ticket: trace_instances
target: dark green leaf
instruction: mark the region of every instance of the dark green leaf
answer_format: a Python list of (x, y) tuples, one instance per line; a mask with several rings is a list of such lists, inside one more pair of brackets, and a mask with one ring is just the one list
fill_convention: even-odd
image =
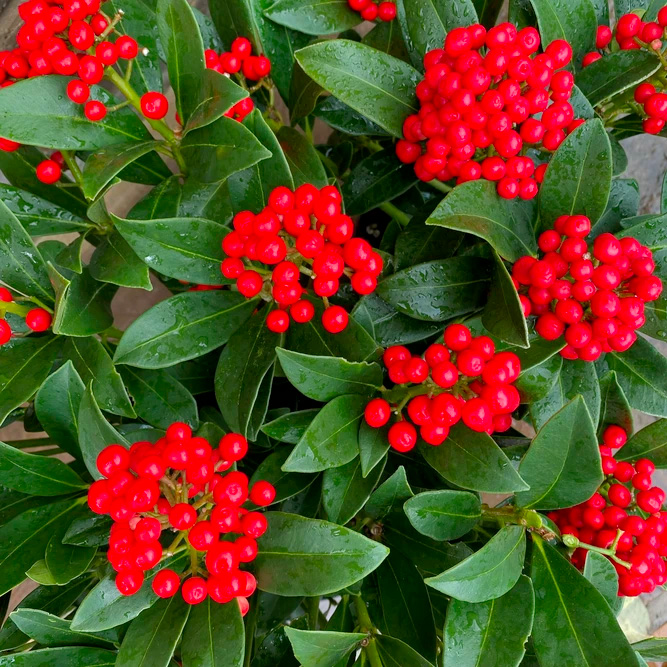
[(531, 576), (535, 592), (535, 616), (532, 635), (534, 647), (541, 665), (564, 664), (575, 666), (595, 666), (603, 664), (613, 667), (625, 667), (636, 664), (635, 656), (613, 613), (602, 595), (562, 556), (551, 546), (533, 533), (532, 567)]
[(395, 21), (377, 23), (374, 28), (363, 37), (362, 43), (407, 62), (410, 58), (401, 30), (401, 26)]
[(358, 533), (328, 522), (309, 519), (296, 515), (268, 511), (266, 515), (269, 527), (260, 541), (260, 550), (255, 562), (259, 588), (270, 593), (291, 596), (306, 596), (325, 595), (337, 591), (358, 581), (378, 567), (388, 554), (388, 549)]
[(358, 395), (347, 395), (337, 397), (325, 405), (308, 427), (283, 466), (285, 472), (316, 472), (343, 465), (351, 461), (358, 453), (358, 435), (359, 423), (364, 407)]
[(621, 221), (626, 218), (637, 215), (639, 204), (639, 186), (636, 180), (632, 179), (623, 179), (613, 178), (607, 208), (605, 212), (600, 219), (593, 227), (591, 231), (591, 236), (596, 236), (604, 232), (617, 233), (621, 227)]
[(505, 526), (478, 551), (456, 565), (437, 576), (426, 579), (425, 583), (448, 596), (468, 602), (482, 602), (500, 597), (512, 589), (520, 577), (523, 566), (526, 546), (525, 529), (520, 526)]
[(41, 337), (15, 338), (0, 348), (0, 425), (5, 420), (12, 410), (31, 398), (48, 376), (54, 361), (59, 351), (59, 338), (48, 335)]
[(444, 647), (443, 657), (445, 664), (452, 664), (462, 667), (476, 667), (480, 665), (519, 665), (525, 653), (525, 646), (532, 629), (534, 609), (534, 596), (532, 584), (528, 577), (521, 576), (515, 586), (503, 596), (486, 602), (472, 603), (452, 599), (448, 605), (446, 621), (443, 633)]
[(620, 461), (635, 461), (640, 458), (649, 457), (659, 469), (667, 467), (667, 419), (661, 419), (650, 424), (639, 431), (629, 439), (625, 446), (614, 455)]
[(386, 131), (378, 125), (353, 109), (335, 96), (331, 95), (320, 101), (316, 106), (314, 115), (322, 120), (335, 129), (350, 135), (387, 135), (392, 133)]
[(151, 268), (170, 277), (198, 284), (219, 285), (224, 281), (220, 272), (220, 263), (224, 257), (221, 246), (222, 239), (229, 230), (216, 222), (198, 218), (176, 218), (146, 221), (121, 219), (113, 216), (116, 228), (139, 257)]
[(402, 61), (364, 45), (348, 40), (333, 40), (315, 44), (297, 52), (296, 57), (300, 65), (311, 78), (342, 101), (396, 137), (402, 137), (402, 124), (406, 116), (416, 112), (415, 87), (421, 78), (418, 72)]
[(563, 363), (563, 359), (558, 353), (565, 341), (547, 341), (537, 336), (530, 341), (531, 346), (526, 350), (519, 349), (515, 350), (520, 359), (521, 365), (521, 373), (516, 385), (520, 392), (522, 403), (529, 403), (543, 398), (551, 391), (559, 376)]
[(270, 482), (276, 488), (276, 496), (272, 504), (277, 504), (300, 493), (309, 487), (316, 480), (316, 475), (297, 473), (284, 473), (281, 468), (291, 451), (289, 447), (280, 447), (266, 458), (256, 469), (250, 481), (250, 486), (260, 479)]
[(55, 583), (59, 585), (66, 584), (83, 574), (88, 568), (97, 551), (97, 547), (83, 547), (66, 544), (62, 542), (67, 526), (65, 525), (61, 530), (51, 537), (46, 548), (45, 557), (45, 564)]
[(0, 667), (79, 667), (86, 665), (97, 667), (115, 667), (116, 653), (102, 648), (73, 646), (75, 647), (60, 647), (35, 650), (15, 655), (0, 657)]
[(347, 524), (361, 510), (373, 491), (383, 472), (384, 465), (377, 465), (368, 476), (363, 477), (360, 459), (356, 458), (341, 467), (327, 469), (322, 476), (322, 501), (327, 517), (331, 522), (343, 525)]
[(612, 154), (608, 136), (600, 120), (596, 119), (588, 121), (579, 127), (566, 138), (551, 159), (540, 190), (540, 229), (550, 228), (557, 217), (563, 215), (583, 214), (590, 218), (594, 224), (604, 213), (609, 197), (612, 174)]
[(649, 215), (641, 216), (623, 221), (622, 225), (626, 228), (617, 235), (620, 238), (628, 236), (634, 238), (640, 242), (653, 250), (658, 250), (667, 247), (667, 229), (664, 224), (667, 220), (667, 215), (662, 214), (660, 215)]
[(107, 236), (97, 248), (90, 259), (89, 270), (92, 277), (99, 281), (125, 287), (145, 289), (149, 291), (153, 289), (148, 268), (139, 258), (122, 236), (115, 230)]
[(660, 340), (665, 340), (667, 337), (667, 297), (662, 296), (657, 300), (645, 303), (645, 310), (646, 322), (642, 330), (647, 335)]
[(480, 258), (464, 257), (456, 257), (451, 259), (431, 261), (408, 268), (381, 281), (378, 285), (377, 294), (400, 312), (420, 320), (433, 321), (443, 321), (474, 310), (482, 304), (488, 288), (490, 265)]
[(55, 264), (60, 267), (67, 269), (76, 273), (81, 274), (83, 270), (82, 259), (83, 246), (86, 241), (86, 234), (81, 234), (76, 238), (58, 254), (55, 260)]
[(342, 32), (359, 24), (362, 20), (359, 14), (351, 9), (346, 0), (328, 0), (322, 3), (315, 0), (279, 0), (263, 13), (274, 22), (304, 33), (317, 36), (326, 34)]
[(182, 153), (190, 168), (191, 176), (204, 183), (214, 183), (225, 179), (235, 173), (248, 168), (263, 160), (271, 157), (271, 153), (242, 123), (223, 116), (210, 124), (188, 133), (182, 143)]
[(365, 506), (365, 511), (375, 518), (381, 519), (392, 511), (396, 510), (402, 506), (404, 502), (413, 497), (413, 493), (406, 476), (405, 469), (403, 466), (399, 466), (394, 473), (377, 488), (371, 496)]
[(432, 667), (432, 663), (429, 662), (413, 649), (409, 646), (400, 640), (386, 635), (377, 635), (374, 640), (377, 645), (378, 653), (382, 662), (385, 667), (404, 667), (408, 665), (411, 667)]
[(341, 664), (347, 664), (346, 657), (359, 646), (361, 641), (366, 638), (366, 634), (322, 631), (307, 631), (289, 627), (285, 627), (285, 632), (290, 642), (295, 656), (303, 667), (336, 667)]
[[(242, 667), (244, 659), (244, 626), (238, 605), (234, 600), (226, 604), (218, 604), (209, 597), (202, 603), (192, 607), (183, 635), (181, 646), (181, 656), (183, 667)], [(257, 603), (256, 597), (252, 602)]]
[(217, 120), (238, 102), (248, 96), (247, 91), (234, 83), (226, 76), (214, 70), (206, 69), (201, 74), (197, 99), (197, 105), (193, 107), (185, 128), (184, 133), (203, 127)]
[(665, 660), (667, 655), (667, 638), (661, 638), (654, 637), (638, 642), (636, 642), (631, 645), (634, 650), (645, 659), (648, 660), (660, 662)]
[(171, 598), (160, 600), (143, 612), (131, 623), (123, 640), (115, 665), (119, 667), (167, 667), (169, 663), (189, 615), (192, 606), (186, 603), (180, 595), (176, 595)]
[(367, 477), (383, 458), (389, 449), (388, 433), (389, 425), (381, 428), (374, 428), (368, 425), (366, 421), (362, 419), (358, 433), (361, 469), (363, 477)]
[(112, 523), (110, 517), (103, 515), (96, 515), (96, 514), (73, 520), (69, 526), (63, 537), (63, 543), (78, 546), (103, 546), (108, 544), (109, 537), (109, 533)]
[(312, 114), (319, 98), (322, 94), (325, 91), (305, 73), (298, 63), (295, 63), (289, 94), (290, 123), (295, 126), (301, 120)]
[(633, 421), (631, 409), (624, 394), (623, 390), (618, 383), (618, 379), (615, 372), (611, 371), (600, 379), (601, 405), (600, 416), (598, 428), (598, 435), (600, 438), (608, 425), (617, 425), (622, 427), (630, 435), (633, 430)]
[(474, 432), (460, 422), (452, 428), (446, 441), (439, 447), (422, 444), (420, 450), (429, 465), (450, 482), (466, 489), (489, 493), (507, 493), (527, 489), (527, 485), (515, 470), (503, 452), (488, 434)]
[(536, 216), (536, 206), (534, 201), (526, 202), (518, 199), (510, 200), (501, 198), (497, 194), (495, 185), (491, 181), (480, 180), (466, 183), (456, 187), (440, 204), (427, 220), (427, 224), (439, 226), (464, 232), (482, 238), (492, 245), (501, 257), (513, 262), (525, 255), (534, 255), (537, 250), (533, 227)]
[(589, 499), (604, 479), (602, 471), (597, 436), (584, 400), (581, 396), (577, 396), (546, 422), (536, 436), (521, 463), (519, 472), (531, 489), (517, 493), (517, 504), (528, 508), (548, 510), (574, 506)]
[(319, 408), (311, 409), (288, 413), (273, 420), (263, 425), (262, 432), (280, 442), (295, 444), (299, 441), (319, 411)]
[(284, 126), (279, 131), (277, 135), (280, 145), (289, 165), (293, 178), (295, 187), (309, 183), (321, 188), (327, 185), (327, 176), (317, 152), (310, 141), (302, 134), (294, 129)]
[(418, 494), (405, 502), (404, 509), (406, 515), (415, 529), (425, 535), (439, 541), (451, 540), (461, 537), (471, 530), (481, 520), (481, 504), (479, 498), (474, 494), (461, 491), (449, 490), (431, 491)]
[(482, 321), (486, 329), (504, 342), (525, 348), (529, 347), (528, 330), (518, 293), (513, 283), (510, 275), (501, 258), (493, 251), (494, 267), (491, 282), (491, 287), (487, 303), (482, 315)]
[(618, 595), (618, 575), (611, 561), (604, 556), (595, 552), (591, 551), (587, 553), (583, 574), (585, 578), (600, 592), (607, 602), (616, 616), (623, 605), (623, 598)]

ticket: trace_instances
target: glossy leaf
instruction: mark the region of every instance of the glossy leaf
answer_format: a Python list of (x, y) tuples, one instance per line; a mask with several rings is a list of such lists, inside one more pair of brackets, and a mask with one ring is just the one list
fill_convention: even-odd
[(429, 662), (407, 644), (396, 638), (385, 635), (377, 635), (375, 640), (380, 658), (384, 667), (403, 667), (406, 665), (413, 667), (432, 667), (432, 664)]
[(281, 468), (291, 451), (290, 447), (280, 447), (264, 459), (254, 472), (250, 481), (250, 487), (258, 480), (269, 481), (277, 491), (272, 505), (279, 503), (300, 493), (309, 487), (315, 480), (317, 476), (309, 474), (284, 472)]
[(409, 223), (396, 239), (395, 252), (396, 269), (400, 270), (413, 265), (453, 256), (456, 252), (464, 238), (463, 234), (435, 225), (425, 225), (424, 223), (434, 209), (434, 204), (430, 204), (424, 213), (420, 213), (412, 218)]
[(427, 463), (446, 479), (457, 486), (471, 490), (489, 493), (508, 493), (526, 489), (527, 485), (512, 466), (509, 460), (491, 437), (484, 433), (475, 432), (460, 423), (451, 428), (448, 438), (439, 448), (421, 444), (420, 450)]
[(593, 423), (582, 397), (578, 396), (548, 420), (538, 433), (521, 463), (519, 472), (531, 488), (516, 494), (518, 505), (532, 509), (550, 510), (573, 506), (586, 501), (596, 490), (603, 480), (598, 441)]
[(48, 376), (59, 350), (60, 344), (57, 337), (47, 335), (42, 337), (15, 338), (0, 348), (0, 425), (13, 409), (30, 399)]
[(532, 636), (535, 650), (541, 664), (566, 664), (576, 666), (591, 666), (603, 663), (617, 667), (636, 664), (634, 654), (604, 597), (562, 556), (551, 546), (533, 533), (531, 577), (535, 592), (535, 617)]
[(226, 604), (218, 604), (208, 597), (203, 603), (193, 606), (184, 629), (181, 645), (181, 656), (183, 667), (242, 667), (244, 658), (244, 625), (238, 606), (234, 600)]
[(34, 650), (16, 655), (0, 656), (0, 667), (79, 667), (83, 665), (88, 665), (96, 667), (115, 667), (116, 653), (102, 648), (73, 646)]
[(608, 136), (601, 122), (597, 119), (588, 121), (575, 130), (565, 139), (551, 159), (540, 190), (539, 202), (540, 206), (540, 229), (550, 228), (557, 217), (563, 215), (583, 214), (590, 218), (593, 224), (601, 217), (605, 210), (610, 192), (612, 173), (612, 154)]
[(587, 554), (583, 573), (585, 578), (600, 592), (616, 615), (619, 613), (623, 604), (623, 598), (618, 595), (618, 574), (610, 560), (601, 554), (592, 551)]
[(377, 294), (400, 312), (416, 319), (428, 321), (443, 321), (471, 311), (482, 304), (487, 291), (491, 266), (478, 258), (457, 257), (451, 259), (428, 262), (411, 267), (386, 278), (378, 284)]
[(625, 429), (628, 434), (631, 434), (633, 430), (633, 421), (631, 409), (624, 394), (623, 390), (618, 383), (618, 379), (615, 372), (611, 371), (600, 379), (601, 405), (600, 416), (598, 428), (598, 436), (601, 437), (606, 427), (610, 425), (618, 425)]
[(458, 600), (469, 602), (483, 602), (500, 597), (514, 587), (520, 577), (525, 556), (526, 540), (524, 527), (519, 526), (505, 526), (478, 551), (456, 565), (437, 576), (426, 579), (425, 583), (439, 591)]
[(496, 187), (491, 181), (479, 180), (468, 182), (456, 187), (439, 205), (426, 221), (428, 225), (436, 225), (474, 235), (487, 241), (503, 259), (513, 262), (525, 255), (535, 255), (537, 248), (533, 227), (537, 212), (535, 202), (525, 202), (517, 199), (511, 200), (501, 198), (496, 191)]
[(279, 595), (294, 596), (306, 596), (325, 595), (337, 591), (358, 581), (378, 567), (388, 554), (388, 549), (358, 533), (325, 521), (310, 519), (296, 515), (268, 511), (266, 515), (269, 527), (265, 535), (261, 538), (260, 549), (255, 563), (259, 589)]
[(206, 69), (200, 74), (199, 87), (197, 95), (197, 104), (193, 107), (184, 131), (186, 133), (212, 123), (222, 116), (233, 106), (238, 102), (248, 96), (248, 92), (234, 83), (226, 76), (214, 70)]
[(660, 637), (661, 638), (655, 637), (633, 643), (631, 646), (641, 657), (647, 660), (657, 661), (659, 662), (664, 660), (667, 655), (667, 639)]
[(87, 486), (75, 472), (67, 465), (58, 459), (38, 454), (28, 453), (4, 443), (0, 441), (0, 483), (5, 487), (21, 492), (39, 496), (54, 496), (63, 495), (79, 491)]
[(103, 546), (108, 544), (109, 532), (111, 525), (111, 518), (105, 515), (91, 515), (74, 519), (69, 526), (62, 539), (63, 543), (78, 546)]
[(350, 135), (356, 136), (365, 135), (375, 135), (384, 136), (392, 134), (381, 127), (334, 96), (331, 95), (319, 101), (316, 106), (313, 114), (335, 129)]
[(406, 116), (416, 112), (415, 87), (421, 77), (418, 72), (402, 61), (364, 45), (348, 40), (333, 40), (312, 45), (297, 52), (295, 56), (300, 65), (311, 78), (342, 101), (396, 137), (402, 137), (402, 124)]
[(349, 362), (343, 358), (306, 355), (281, 348), (277, 348), (278, 359), (287, 378), (301, 393), (315, 400), (324, 402), (345, 394), (358, 394), (364, 396), (372, 394), (381, 386), (383, 381), (382, 370), (378, 364), (363, 362)]
[(359, 24), (361, 20), (359, 14), (351, 9), (346, 0), (329, 0), (325, 2), (318, 2), (314, 0), (278, 0), (264, 12), (267, 17), (276, 23), (304, 33), (317, 36), (334, 33), (342, 32)]
[(387, 515), (391, 512), (400, 508), (404, 502), (413, 497), (413, 492), (408, 482), (404, 466), (399, 466), (393, 474), (380, 485), (377, 488), (370, 497), (365, 507), (365, 511), (375, 518), (380, 519)]
[(389, 425), (378, 429), (369, 426), (365, 419), (360, 422), (358, 439), (359, 437), (360, 464), (363, 477), (367, 477), (372, 470), (378, 465), (388, 451), (389, 447), (388, 435)]
[(662, 418), (646, 426), (631, 437), (623, 448), (616, 452), (615, 457), (620, 461), (635, 461), (641, 458), (649, 457), (655, 464), (657, 468), (662, 468), (667, 467), (667, 419)]
[(479, 498), (474, 494), (461, 491), (447, 490), (421, 492), (404, 503), (404, 510), (413, 527), (421, 533), (433, 539), (441, 541), (457, 539), (471, 530), (481, 520), (481, 504)]
[(97, 551), (97, 547), (83, 547), (65, 544), (61, 541), (65, 532), (64, 528), (51, 537), (46, 548), (45, 557), (45, 563), (56, 584), (61, 585), (66, 584), (83, 574), (89, 567)]
[(148, 268), (139, 258), (122, 236), (115, 230), (105, 238), (92, 255), (88, 268), (92, 277), (99, 281), (125, 287), (145, 289), (149, 291), (153, 289)]
[(319, 408), (311, 409), (288, 413), (264, 424), (261, 429), (263, 433), (281, 442), (296, 444), (301, 438), (319, 411)]
[(299, 132), (284, 125), (279, 131), (277, 136), (293, 177), (295, 188), (308, 182), (320, 188), (328, 184), (326, 173), (318, 154), (308, 139)]
[(333, 399), (323, 407), (306, 430), (283, 466), (285, 472), (317, 472), (349, 463), (358, 453), (358, 435), (359, 423), (364, 407), (358, 395), (343, 395)]
[(307, 631), (289, 627), (285, 627), (285, 632), (289, 640), (296, 658), (303, 667), (336, 667), (351, 653), (360, 646), (361, 641), (367, 637), (364, 633), (351, 633), (323, 631)]
[(479, 665), (492, 664), (515, 666), (520, 664), (525, 653), (525, 646), (532, 629), (535, 600), (530, 578), (522, 575), (512, 589), (500, 597), (486, 602), (472, 603), (452, 599), (448, 605), (446, 621), (443, 633), (444, 646), (443, 659), (445, 664), (452, 664), (462, 667), (475, 667)]

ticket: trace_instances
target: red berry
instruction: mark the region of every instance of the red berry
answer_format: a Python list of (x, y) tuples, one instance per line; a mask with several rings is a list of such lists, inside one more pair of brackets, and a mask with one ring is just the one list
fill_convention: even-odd
[(235, 462), (241, 460), (246, 454), (248, 450), (248, 443), (245, 437), (236, 433), (230, 433), (223, 436), (219, 444), (219, 448), (220, 454), (223, 460), (231, 461)]
[(415, 427), (407, 421), (399, 421), (391, 426), (388, 433), (388, 439), (391, 447), (400, 452), (407, 452), (414, 448), (417, 440), (417, 433)]
[(136, 40), (129, 36), (124, 35), (118, 38), (115, 43), (120, 58), (125, 59), (133, 59), (137, 57), (138, 53), (138, 46)]
[(370, 401), (365, 408), (365, 418), (368, 425), (374, 428), (379, 428), (383, 426), (388, 422), (391, 415), (391, 408), (388, 402), (381, 398), (377, 398)]
[(470, 428), (475, 431), (482, 432), (488, 431), (492, 424), (492, 413), (487, 402), (480, 398), (474, 398), (467, 401), (463, 406), (461, 412), (461, 416), (464, 423)]
[(322, 316), (322, 322), (324, 329), (330, 333), (339, 333), (347, 327), (349, 319), (349, 316), (345, 309), (340, 306), (332, 305), (325, 309)]
[(146, 118), (159, 120), (166, 116), (169, 106), (167, 99), (162, 93), (156, 92), (147, 92), (141, 97), (140, 104), (142, 113)]
[(122, 595), (127, 596), (135, 594), (142, 586), (144, 579), (144, 575), (142, 571), (138, 569), (130, 569), (118, 573), (116, 577), (115, 583), (118, 590)]
[(458, 324), (452, 324), (445, 329), (444, 336), (444, 341), (448, 348), (454, 351), (460, 351), (469, 347), (472, 341), (472, 336), (469, 328), (464, 325)]
[(268, 506), (274, 501), (276, 494), (276, 490), (274, 486), (268, 482), (260, 480), (254, 483), (250, 490), (249, 499), (255, 504), (259, 506)]
[(187, 579), (182, 586), (182, 594), (184, 601), (188, 604), (194, 605), (199, 604), (205, 600), (208, 595), (206, 580), (200, 577), (196, 576)]
[(36, 177), (42, 182), (48, 184), (56, 183), (61, 178), (61, 168), (54, 160), (44, 160), (36, 167)]
[(266, 323), (269, 330), (275, 333), (284, 333), (289, 327), (289, 316), (284, 310), (272, 310), (267, 316)]
[(107, 109), (105, 105), (101, 102), (95, 100), (91, 100), (86, 103), (84, 109), (84, 113), (88, 120), (95, 122), (102, 120), (107, 114)]
[(171, 526), (177, 530), (186, 530), (190, 528), (195, 524), (197, 517), (196, 511), (188, 503), (180, 503), (173, 506), (169, 512), (169, 522)]
[(83, 104), (89, 99), (90, 93), (89, 86), (83, 82), (78, 80), (71, 80), (67, 86), (67, 94), (70, 100), (78, 104)]
[(176, 594), (180, 585), (180, 577), (176, 572), (170, 569), (162, 569), (155, 576), (152, 583), (152, 589), (157, 596), (163, 598), (169, 598)]
[(41, 308), (37, 308), (29, 311), (26, 315), (25, 320), (26, 324), (32, 331), (39, 332), (45, 331), (51, 326), (52, 320), (52, 316), (45, 310)]

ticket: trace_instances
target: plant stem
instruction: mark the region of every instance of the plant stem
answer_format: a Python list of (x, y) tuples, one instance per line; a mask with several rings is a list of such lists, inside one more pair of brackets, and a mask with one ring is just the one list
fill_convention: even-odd
[(435, 179), (432, 180), (427, 183), (439, 191), (440, 191), (446, 194), (450, 192), (453, 188)]
[(399, 209), (394, 205), (389, 202), (385, 202), (380, 204), (379, 208), (389, 215), (400, 225), (404, 227), (408, 224), (411, 218), (409, 215)]
[[(357, 616), (361, 631), (371, 635), (376, 631), (370, 617), (365, 602), (361, 596), (355, 596), (355, 607), (357, 612)], [(374, 637), (371, 636), (366, 646), (362, 649), (368, 660), (371, 667), (383, 667), (383, 663), (378, 652)]]
[(320, 597), (316, 596), (307, 599), (308, 626), (311, 631), (317, 630), (317, 627), (319, 615), (319, 611)]
[(482, 505), (482, 511), (485, 516), (499, 519), (502, 521), (514, 523), (530, 528), (539, 529), (543, 526), (541, 518), (538, 513), (533, 510), (528, 510), (509, 505), (497, 508), (492, 508), (487, 505)]
[(68, 150), (61, 150), (61, 153), (77, 185), (82, 189), (83, 176), (81, 171), (76, 161), (76, 158), (73, 152)]

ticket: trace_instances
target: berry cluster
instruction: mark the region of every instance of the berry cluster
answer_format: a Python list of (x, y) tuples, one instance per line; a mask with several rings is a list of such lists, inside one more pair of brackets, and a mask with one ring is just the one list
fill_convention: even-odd
[[(35, 332), (42, 332), (48, 330), (52, 322), (52, 315), (42, 308), (29, 309), (25, 314), (25, 321), (28, 328)], [(0, 287), (0, 346), (6, 344), (11, 340), (12, 332), (10, 325), (4, 318), (4, 314), (8, 309), (5, 304), (12, 304), (14, 300), (8, 288)], [(24, 310), (24, 307), (19, 307), (19, 310)]]
[[(384, 352), (383, 359), (390, 380), (397, 385), (413, 384), (417, 386), (389, 391), (385, 398), (374, 398), (365, 408), (365, 420), (372, 428), (381, 428), (389, 422), (392, 411), (398, 418), (388, 430), (389, 444), (398, 451), (403, 452), (411, 450), (417, 442), (417, 425), (421, 438), (430, 445), (439, 446), (446, 440), (451, 426), (462, 420), (464, 424), (474, 431), (491, 433), (506, 431), (511, 425), (511, 414), (520, 404), (519, 392), (512, 383), (516, 381), (521, 371), (519, 358), (512, 352), (496, 353), (493, 341), (487, 336), (473, 337), (468, 327), (455, 323), (444, 330), (444, 344), (434, 343), (427, 348), (423, 357), (413, 355), (404, 346), (391, 346)], [(409, 420), (403, 417), (402, 410), (406, 405)]]
[(637, 338), (635, 331), (645, 323), (644, 303), (658, 299), (662, 291), (662, 281), (654, 274), (655, 266), (651, 251), (633, 238), (627, 237), (619, 240), (609, 233), (600, 234), (593, 242), (592, 257), (585, 238), (591, 231), (591, 221), (584, 215), (558, 217), (554, 224), (554, 229), (546, 230), (539, 236), (538, 245), (544, 256), (539, 260), (531, 256), (523, 256), (512, 267), (513, 282), (519, 291), (524, 314), (539, 316), (534, 326), (538, 334), (548, 340), (555, 340), (564, 335), (567, 346), (560, 352), (564, 358), (594, 361), (604, 352), (622, 352), (630, 348)]
[(563, 536), (573, 536), (576, 540), (564, 537), (564, 542), (579, 547), (572, 553), (572, 562), (582, 569), (589, 549), (606, 554), (619, 574), (619, 595), (632, 596), (650, 592), (667, 581), (667, 514), (660, 512), (666, 495), (660, 488), (652, 485), (652, 475), (656, 465), (645, 457), (632, 464), (614, 459), (614, 453), (627, 442), (627, 433), (620, 426), (612, 425), (605, 430), (600, 450), (605, 481), (595, 494), (587, 501), (574, 507), (550, 512), (547, 516), (556, 523)]
[(361, 18), (367, 21), (373, 21), (377, 19), (387, 22), (394, 20), (397, 14), (396, 3), (389, 1), (382, 1), (377, 3), (372, 0), (348, 0), (349, 7), (360, 14)]
[(554, 40), (539, 56), (540, 36), (535, 28), (527, 27), (519, 31), (511, 23), (504, 23), (487, 31), (481, 24), (455, 29), (447, 34), (443, 49), (433, 49), (424, 57), (425, 79), (418, 84), (416, 92), (420, 105), (419, 113), (408, 117), (403, 126), (404, 138), (395, 145), (398, 157), (403, 163), (414, 163), (416, 176), (423, 181), (457, 179), (458, 183), (483, 178), (497, 183), (497, 190), (501, 197), (531, 199), (535, 197), (546, 166), (536, 166), (532, 158), (519, 154), (528, 146), (554, 152), (569, 133), (585, 121), (576, 119), (569, 100), (574, 84), (573, 74), (562, 69), (571, 61), (572, 49), (566, 41)]
[[(274, 300), (279, 307), (268, 314), (267, 325), (273, 332), (287, 331), (291, 319), (298, 323), (310, 322), (316, 312), (313, 304), (303, 297), (306, 293), (302, 280), (312, 281), (312, 292), (324, 299), (326, 307), (322, 316), (323, 327), (331, 333), (338, 333), (347, 327), (349, 315), (341, 306), (328, 305), (328, 298), (337, 293), (343, 275), (349, 278), (353, 289), (360, 294), (369, 294), (374, 290), (383, 267), (382, 257), (364, 239), (352, 238), (354, 227), (352, 219), (341, 211), (342, 198), (336, 186), (325, 186), (321, 190), (310, 184), (304, 184), (293, 191), (281, 185), (270, 193), (267, 206), (257, 214), (247, 211), (238, 212), (233, 221), (234, 230), (223, 239), (222, 248), (227, 256), (220, 268), (226, 278), (235, 280), (239, 292), (249, 299), (261, 294), (266, 300)], [(251, 261), (275, 267), (271, 271), (254, 266)]]
[[(187, 604), (198, 604), (210, 596), (215, 602), (226, 603), (236, 598), (244, 615), (248, 609), (247, 597), (257, 588), (253, 574), (239, 568), (257, 556), (257, 539), (268, 529), (264, 514), (241, 507), (248, 500), (256, 506), (269, 506), (275, 498), (275, 488), (266, 481), (258, 481), (249, 489), (248, 477), (237, 469), (223, 474), (244, 457), (249, 445), (243, 436), (231, 433), (224, 436), (215, 451), (206, 439), (193, 435), (189, 426), (176, 422), (168, 428), (165, 436), (153, 445), (149, 442), (136, 442), (129, 450), (118, 444), (109, 445), (98, 455), (97, 468), (104, 478), (93, 483), (88, 492), (88, 505), (94, 513), (110, 515), (114, 522), (110, 533), (108, 558), (117, 575), (116, 586), (123, 595), (133, 595), (143, 585), (144, 572), (158, 566), (161, 561), (187, 549), (190, 554), (190, 568), (183, 574), (182, 595)], [(162, 568), (153, 578), (152, 587), (157, 596), (165, 598), (175, 595), (181, 585), (181, 576), (172, 569)], [(160, 540), (169, 531), (175, 533), (165, 547)]]

